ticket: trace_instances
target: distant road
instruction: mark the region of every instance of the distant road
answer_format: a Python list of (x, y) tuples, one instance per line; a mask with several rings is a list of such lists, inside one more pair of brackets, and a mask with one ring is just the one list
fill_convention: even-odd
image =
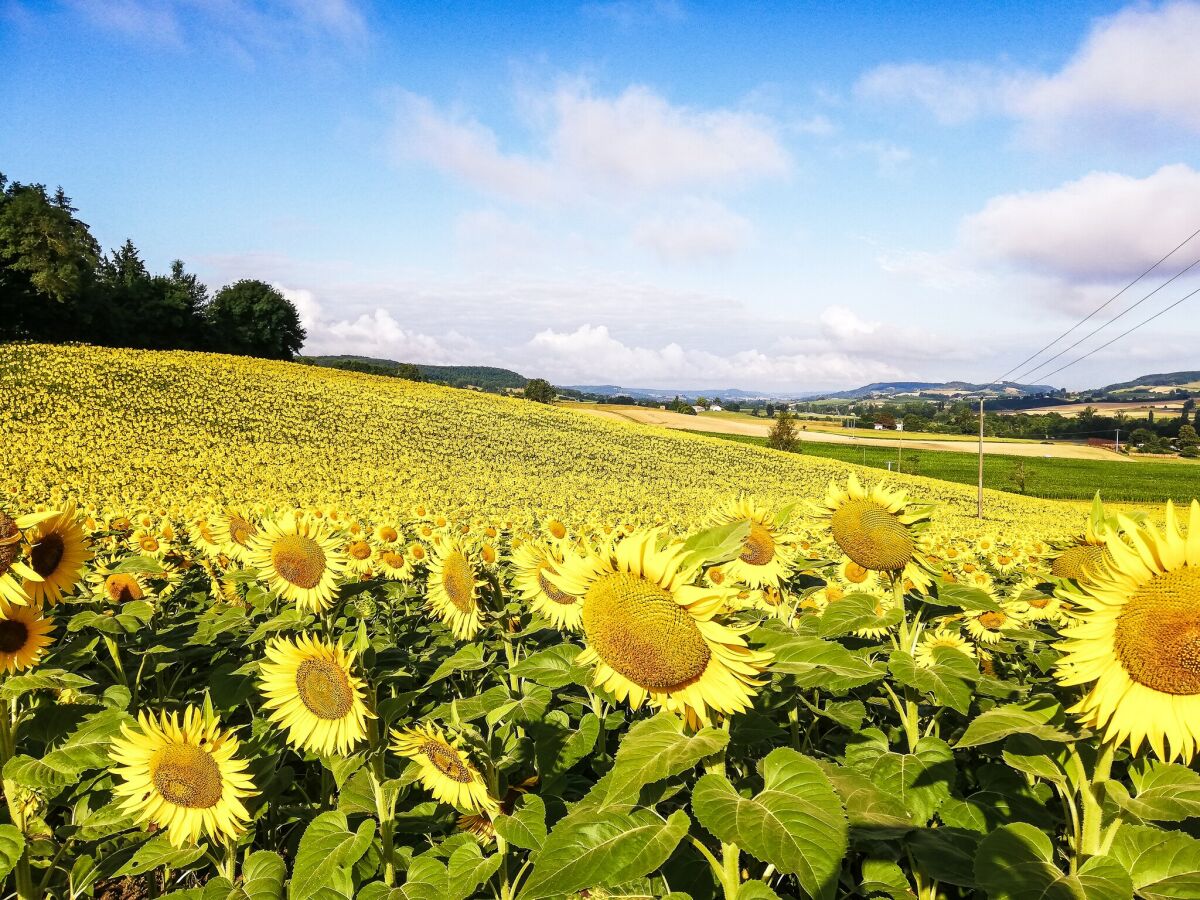
[[(673, 429), (757, 436), (768, 436), (770, 424), (703, 416), (691, 416), (659, 409), (606, 406), (572, 402), (560, 404), (563, 408), (614, 420), (661, 426)], [(1045, 444), (989, 441), (984, 440), (984, 454), (1030, 457), (1082, 459), (1129, 462), (1128, 457), (1097, 447), (1064, 443)], [(813, 430), (800, 430), (800, 439), (807, 441), (875, 447), (888, 446), (888, 440), (873, 437), (865, 438)], [(975, 454), (978, 443), (971, 441), (904, 439), (904, 450), (932, 450)]]

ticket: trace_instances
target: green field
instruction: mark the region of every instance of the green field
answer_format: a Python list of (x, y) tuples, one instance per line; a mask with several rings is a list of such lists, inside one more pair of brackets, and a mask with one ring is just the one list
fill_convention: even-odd
[[(1200, 465), (1174, 462), (1120, 462), (986, 455), (984, 461), (985, 487), (1019, 494), (1012, 480), (1015, 469), (1023, 462), (1026, 474), (1026, 494), (1047, 499), (1088, 500), (1098, 490), (1104, 499), (1113, 501), (1162, 503), (1169, 499), (1181, 504), (1200, 496)], [(943, 451), (908, 450), (903, 453), (903, 472), (964, 484), (977, 484), (977, 457), (971, 454)], [(896, 447), (872, 447), (810, 442), (803, 442), (802, 453), (809, 456), (835, 459), (882, 469), (897, 467)], [(710, 437), (764, 446), (767, 439), (760, 437), (703, 432)]]

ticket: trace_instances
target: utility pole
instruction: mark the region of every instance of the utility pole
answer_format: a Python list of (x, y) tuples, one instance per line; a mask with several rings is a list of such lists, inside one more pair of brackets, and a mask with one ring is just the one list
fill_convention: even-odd
[(1119, 440), (1120, 432), (1120, 428), (1116, 429), (1115, 452), (1120, 453), (1120, 444)]
[(978, 480), (977, 503), (977, 517), (983, 519), (983, 449), (984, 427), (984, 401), (981, 396), (979, 403), (979, 427), (978, 450)]

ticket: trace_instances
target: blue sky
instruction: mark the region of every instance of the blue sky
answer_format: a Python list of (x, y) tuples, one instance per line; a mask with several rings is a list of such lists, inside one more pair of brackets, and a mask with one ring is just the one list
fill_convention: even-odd
[[(808, 390), (894, 379), (993, 379), (1067, 328), (1200, 226), (1200, 4), (923, 4), (608, 2), (573, 4), (401, 4), (324, 0), (66, 0), (0, 0), (0, 169), (11, 178), (64, 186), (106, 247), (132, 237), (156, 270), (178, 256), (214, 287), (243, 276), (271, 280), (299, 305), (310, 335), (306, 351), (359, 353), (419, 362), (497, 364), (557, 382)], [(1199, 365), (1200, 297), (1050, 381), (1076, 387)], [(1188, 274), (1028, 380), (1035, 381), (1200, 285)], [(1157, 282), (1148, 278), (1073, 336), (1070, 342), (1143, 297)], [(1200, 255), (1200, 236), (1160, 268), (1163, 279)]]

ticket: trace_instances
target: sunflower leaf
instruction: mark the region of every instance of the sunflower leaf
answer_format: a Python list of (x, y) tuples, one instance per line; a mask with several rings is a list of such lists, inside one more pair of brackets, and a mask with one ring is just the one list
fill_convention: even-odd
[(691, 535), (683, 544), (683, 549), (687, 555), (684, 562), (685, 567), (722, 563), (737, 557), (742, 551), (743, 545), (750, 531), (750, 523), (746, 519), (714, 526)]
[(1075, 737), (1057, 727), (1064, 719), (1063, 710), (1058, 701), (1046, 695), (1038, 695), (1022, 703), (1009, 704), (986, 711), (972, 721), (955, 746), (959, 749), (977, 746), (1001, 740), (1014, 734), (1023, 733), (1046, 741), (1067, 742), (1073, 741)]
[(881, 615), (875, 611), (880, 599), (869, 594), (861, 593), (851, 593), (826, 608), (819, 621), (819, 632), (821, 637), (827, 638), (845, 635), (862, 628), (883, 628), (890, 627), (900, 622), (903, 617), (903, 610), (898, 606), (887, 609)]
[(495, 818), (494, 825), (497, 833), (513, 846), (530, 850), (539, 850), (546, 840), (547, 830), (545, 822), (546, 810), (544, 802), (537, 794), (526, 794), (521, 797), (512, 815), (500, 815)]
[(11, 824), (1, 824), (0, 829), (0, 879), (6, 877), (16, 865), (25, 849), (25, 839), (21, 831)]
[(812, 637), (796, 636), (774, 643), (771, 648), (775, 654), (775, 660), (770, 669), (772, 673), (794, 676), (801, 688), (824, 688), (835, 694), (844, 693), (852, 689), (883, 678), (886, 674), (884, 668), (863, 655), (849, 650), (837, 643)]
[(1055, 849), (1049, 837), (1029, 823), (1016, 823), (996, 829), (980, 842), (974, 865), (975, 881), (991, 900), (1045, 900), (1050, 897), (1077, 900), (1128, 900), (1132, 895), (1132, 886), (1128, 872), (1121, 862), (1110, 856), (1093, 856), (1083, 863), (1075, 876), (1062, 872), (1055, 863)]
[(706, 774), (696, 783), (691, 804), (699, 823), (722, 842), (733, 843), (784, 873), (795, 875), (804, 891), (813, 898), (833, 898), (848, 839), (847, 814), (833, 785), (817, 761), (788, 748), (778, 748), (759, 763), (764, 780), (763, 790), (752, 798), (743, 798), (724, 775)]
[(450, 900), (466, 900), (499, 869), (502, 861), (502, 855), (498, 853), (485, 857), (476, 841), (472, 840), (455, 849), (451, 855), (448, 866), (448, 889), (445, 896)]
[(1123, 825), (1118, 832), (1109, 853), (1128, 871), (1133, 883), (1134, 893), (1145, 900), (1186, 900), (1200, 896), (1200, 840), (1178, 831), (1165, 831), (1149, 826)]
[[(1109, 782), (1110, 794), (1123, 810), (1145, 821), (1182, 821), (1189, 818), (1200, 816), (1200, 774), (1185, 766), (1177, 764), (1148, 763), (1142, 767), (1131, 770), (1132, 779), (1137, 788), (1137, 795), (1132, 798), (1119, 782)], [(1113, 787), (1120, 789), (1118, 797)]]
[(664, 710), (653, 717), (634, 724), (620, 742), (602, 806), (635, 803), (642, 787), (694, 768), (703, 759), (721, 750), (728, 742), (728, 733), (707, 726), (694, 735), (683, 735), (683, 722), (679, 717)]
[(290, 900), (308, 900), (315, 897), (327, 898), (331, 895), (349, 897), (353, 895), (352, 866), (366, 853), (374, 836), (375, 820), (369, 817), (362, 822), (356, 832), (350, 832), (345, 814), (337, 811), (324, 812), (312, 820), (302, 835), (294, 864), (288, 895)]
[(552, 689), (560, 688), (570, 684), (586, 684), (590, 673), (589, 667), (575, 666), (574, 661), (582, 650), (580, 646), (568, 642), (535, 653), (518, 663), (511, 669), (511, 673), (521, 678), (525, 678)]
[(975, 587), (960, 584), (940, 583), (937, 588), (936, 596), (925, 597), (925, 602), (943, 606), (953, 606), (969, 612), (980, 612), (984, 611), (1001, 612), (1003, 607), (985, 590)]
[(60, 690), (64, 689), (79, 690), (96, 684), (91, 679), (59, 669), (48, 669), (46, 670), (20, 675), (9, 675), (0, 686), (0, 700), (7, 701), (17, 699), (26, 693), (37, 690)]
[(184, 869), (203, 858), (207, 848), (206, 844), (181, 848), (173, 847), (165, 833), (159, 833), (141, 846), (125, 864), (114, 873), (114, 877), (144, 874), (164, 866), (174, 869)]
[(937, 705), (949, 707), (964, 715), (968, 712), (973, 697), (971, 683), (978, 678), (978, 671), (971, 659), (961, 652), (950, 648), (940, 647), (933, 650), (934, 664), (928, 667), (918, 666), (912, 655), (902, 650), (894, 650), (889, 659), (889, 670), (896, 681), (932, 697)]
[(690, 818), (681, 810), (677, 810), (666, 820), (650, 809), (623, 810), (586, 808), (559, 821), (547, 837), (538, 855), (533, 869), (520, 895), (521, 900), (538, 900), (592, 888), (618, 885), (654, 871), (667, 860), (690, 826)]
[(871, 770), (870, 779), (884, 793), (898, 798), (910, 815), (912, 824), (924, 825), (931, 819), (943, 801), (950, 796), (950, 784), (956, 773), (953, 753), (947, 744), (939, 738), (928, 736), (918, 742), (914, 752), (902, 754), (890, 752), (880, 755)]

